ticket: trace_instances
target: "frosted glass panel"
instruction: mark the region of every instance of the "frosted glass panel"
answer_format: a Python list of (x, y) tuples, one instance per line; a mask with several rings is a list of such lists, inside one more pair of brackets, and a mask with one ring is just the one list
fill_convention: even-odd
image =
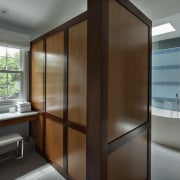
[[(152, 52), (152, 106), (164, 109), (174, 110), (173, 106), (176, 101), (176, 95), (177, 93), (180, 99), (180, 48), (178, 47), (179, 48), (174, 48), (155, 51)], [(180, 111), (180, 106), (179, 109)]]

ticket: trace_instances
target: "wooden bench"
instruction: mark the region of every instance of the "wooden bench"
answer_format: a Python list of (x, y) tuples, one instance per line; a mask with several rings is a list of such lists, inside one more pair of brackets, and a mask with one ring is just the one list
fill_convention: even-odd
[(2, 136), (0, 138), (0, 147), (1, 147), (12, 144), (13, 143), (17, 143), (17, 144), (18, 149), (21, 145), (21, 149), (20, 156), (16, 157), (19, 158), (23, 158), (23, 153), (24, 149), (23, 142), (23, 138), (20, 134), (16, 133), (14, 134), (13, 134)]

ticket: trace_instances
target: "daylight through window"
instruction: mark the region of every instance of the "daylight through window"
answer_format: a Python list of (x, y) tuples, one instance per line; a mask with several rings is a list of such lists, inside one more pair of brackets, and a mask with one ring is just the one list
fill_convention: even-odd
[(17, 100), (21, 98), (22, 92), (23, 72), (24, 67), (23, 66), (22, 54), (20, 50), (19, 49), (4, 47), (0, 46), (0, 101)]

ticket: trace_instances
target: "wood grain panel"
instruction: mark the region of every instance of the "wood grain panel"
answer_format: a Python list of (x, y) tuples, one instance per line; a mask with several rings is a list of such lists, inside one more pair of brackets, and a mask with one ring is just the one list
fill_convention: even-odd
[(132, 130), (140, 125), (144, 123), (148, 120), (148, 55), (148, 26), (141, 21), (135, 16), (114, 0), (110, 0), (109, 13), (110, 17), (109, 22), (109, 45), (108, 80), (108, 141), (111, 141), (124, 134)]
[(43, 91), (44, 85), (44, 57), (43, 44), (43, 40), (40, 41), (32, 45), (31, 56), (32, 60), (31, 58), (31, 99), (32, 107), (36, 110), (42, 111), (43, 110), (44, 98), (44, 89)]
[(69, 29), (69, 44), (68, 53), (69, 57), (68, 66), (68, 120), (69, 120), (82, 125), (86, 125), (86, 117), (87, 91), (87, 39), (87, 21), (84, 21), (80, 23), (75, 25)]
[(59, 123), (58, 122), (53, 120), (49, 118), (46, 118), (46, 132), (45, 147), (45, 151), (48, 158), (49, 159), (54, 163), (55, 163), (61, 167), (63, 167), (63, 126)]
[(36, 147), (41, 151), (43, 152), (43, 136), (44, 130), (43, 125), (44, 127), (43, 115), (39, 115), (38, 114), (37, 119), (36, 121), (32, 121), (31, 124), (31, 136), (34, 138)]
[(143, 180), (147, 179), (147, 132), (144, 132), (131, 141), (126, 144), (108, 156), (108, 180)]
[(70, 128), (68, 128), (68, 173), (72, 176), (74, 180), (85, 180), (86, 178), (86, 136), (83, 134), (77, 131)]
[(58, 33), (53, 35), (47, 38), (46, 43), (46, 111), (50, 113), (58, 116), (62, 118), (63, 118), (63, 98), (64, 78), (64, 32), (60, 32)]

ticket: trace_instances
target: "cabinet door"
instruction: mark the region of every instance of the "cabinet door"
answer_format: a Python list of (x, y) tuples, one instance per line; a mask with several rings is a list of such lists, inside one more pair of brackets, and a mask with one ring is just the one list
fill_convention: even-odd
[(68, 60), (68, 120), (84, 126), (86, 125), (86, 115), (87, 93), (87, 21), (84, 21), (80, 23), (73, 26), (69, 29), (69, 35)]
[(46, 112), (50, 113), (57, 116), (61, 118), (63, 118), (63, 98), (64, 78), (64, 32), (60, 32), (56, 34), (51, 36), (46, 39), (46, 88)]
[(76, 180), (85, 180), (86, 178), (86, 135), (76, 130), (69, 128), (68, 129), (68, 173)]
[(43, 40), (40, 41), (32, 45), (31, 54), (31, 91), (31, 99), (32, 107), (36, 110), (42, 111), (43, 110), (44, 100), (44, 63), (44, 55), (43, 44)]
[(45, 148), (46, 154), (48, 158), (49, 159), (54, 163), (55, 163), (60, 166), (63, 167), (63, 125), (58, 122), (57, 121), (50, 118), (46, 118), (46, 129)]
[(43, 141), (44, 143), (44, 137), (43, 139), (44, 131), (44, 127), (43, 127), (44, 125), (43, 114), (42, 114), (38, 115), (38, 116), (37, 120), (31, 122), (31, 135), (33, 139), (34, 137), (36, 147), (41, 151), (43, 152), (44, 145)]

